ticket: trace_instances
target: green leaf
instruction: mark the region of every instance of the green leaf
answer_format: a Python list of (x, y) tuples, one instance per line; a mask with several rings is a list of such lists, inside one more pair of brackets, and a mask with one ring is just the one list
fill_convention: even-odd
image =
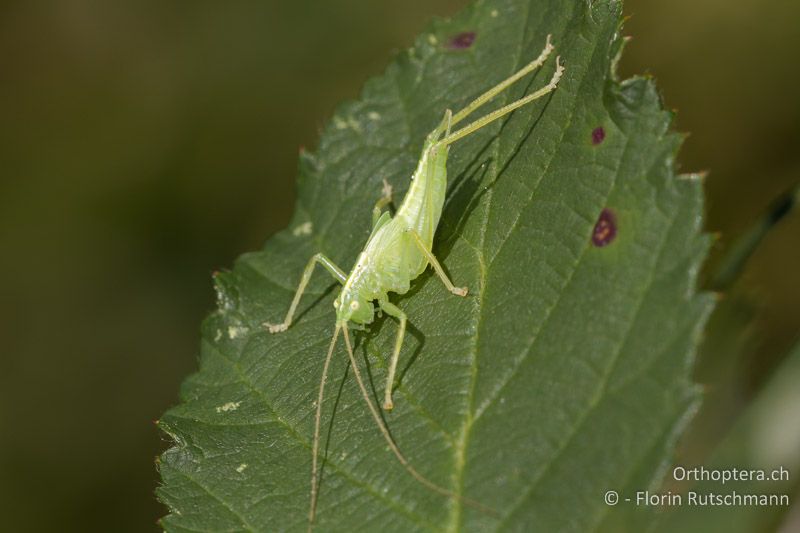
[[(670, 120), (650, 79), (616, 80), (612, 69), (622, 48), (620, 4), (615, 1), (496, 0), (477, 3), (449, 21), (437, 21), (379, 77), (368, 81), (359, 100), (343, 104), (325, 129), (316, 153), (301, 156), (296, 214), (289, 228), (271, 238), (262, 251), (241, 256), (232, 271), (215, 276), (220, 308), (203, 323), (200, 370), (183, 384), (180, 405), (167, 412), (159, 424), (176, 442), (159, 460), (163, 484), (157, 492), (172, 512), (161, 522), (167, 531), (300, 531), (306, 528), (315, 401), (325, 351), (333, 331), (335, 284), (321, 268), (313, 277), (292, 328), (272, 336), (260, 324), (283, 317), (309, 256), (321, 251), (347, 270), (353, 263), (370, 231), (370, 214), (385, 177), (401, 195), (406, 190), (424, 138), (449, 107), (455, 110), (538, 55), (549, 32), (567, 70), (557, 91), (453, 146), (450, 157), (448, 199), (433, 248), (456, 284), (470, 287), (469, 298), (450, 296), (430, 270), (418, 278), (407, 295), (392, 298), (408, 314), (410, 327), (401, 356), (394, 411), (384, 414), (395, 440), (417, 470), (433, 481), (497, 511), (496, 517), (431, 492), (412, 478), (389, 452), (358, 392), (341, 345), (335, 356), (323, 410), (324, 465), (317, 518), (319, 531), (564, 531), (635, 528), (651, 519), (648, 512), (604, 505), (606, 490), (629, 491), (659, 483), (673, 443), (699, 398), (688, 377), (701, 328), (712, 304), (710, 296), (694, 294), (695, 280), (709, 241), (701, 232), (702, 190), (697, 176), (676, 177), (672, 164), (681, 138), (669, 130)], [(358, 358), (377, 397), (398, 325), (386, 316), (356, 336)], [(488, 107), (495, 108), (546, 84), (555, 66), (551, 59), (543, 69), (506, 92)], [(605, 247), (593, 244), (593, 228), (606, 209), (617, 229)], [(453, 36), (474, 31), (470, 47), (454, 47)]]

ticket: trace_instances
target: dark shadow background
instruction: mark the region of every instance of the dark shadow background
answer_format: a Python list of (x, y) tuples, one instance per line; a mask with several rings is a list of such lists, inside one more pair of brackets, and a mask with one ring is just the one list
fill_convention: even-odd
[[(241, 2), (202, 0), (193, 2), (66, 0), (10, 3), (0, 9), (0, 395), (0, 498), (4, 531), (153, 531), (164, 510), (151, 496), (157, 480), (153, 459), (167, 444), (151, 422), (176, 400), (180, 380), (196, 368), (199, 322), (214, 306), (210, 272), (230, 265), (238, 254), (257, 248), (290, 218), (298, 147), (314, 146), (320, 126), (341, 99), (355, 97), (365, 79), (382, 71), (394, 50), (408, 45), (432, 15), (449, 15), (467, 2), (459, 0)], [(620, 69), (625, 76), (646, 71), (656, 76), (668, 107), (678, 108), (677, 128), (691, 133), (679, 157), (682, 170), (709, 170), (707, 229), (721, 233), (715, 257), (782, 191), (800, 182), (799, 3), (779, 0), (675, 0), (668, 2), (628, 1), (626, 34), (633, 35)], [(757, 305), (758, 354), (752, 374), (764, 373), (800, 330), (800, 215), (796, 210), (773, 230), (747, 265), (742, 289)]]

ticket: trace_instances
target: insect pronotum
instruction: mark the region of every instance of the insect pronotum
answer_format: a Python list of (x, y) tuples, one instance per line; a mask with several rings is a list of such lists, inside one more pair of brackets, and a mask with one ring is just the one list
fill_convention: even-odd
[(397, 364), (405, 333), (407, 317), (401, 309), (389, 301), (388, 292), (403, 294), (409, 290), (411, 284), (430, 264), (446, 288), (456, 296), (467, 296), (467, 288), (455, 287), (432, 252), (433, 239), (444, 204), (447, 184), (446, 165), (450, 145), (515, 110), (555, 90), (564, 70), (557, 56), (554, 74), (547, 85), (454, 131), (450, 130), (474, 111), (524, 76), (542, 66), (554, 49), (548, 34), (545, 46), (538, 57), (516, 73), (479, 96), (455, 115), (448, 109), (439, 125), (426, 137), (420, 158), (409, 189), (394, 216), (382, 209), (392, 202), (391, 187), (384, 181), (383, 195), (374, 206), (372, 231), (349, 276), (322, 253), (315, 254), (307, 264), (292, 302), (283, 322), (279, 324), (264, 324), (271, 333), (283, 332), (289, 328), (301, 297), (318, 262), (344, 287), (335, 300), (336, 324), (323, 367), (316, 406), (315, 425), (312, 452), (312, 470), (308, 519), (310, 531), (314, 521), (318, 492), (318, 463), (321, 409), (329, 366), (339, 333), (343, 333), (349, 359), (362, 395), (378, 428), (397, 459), (416, 480), (433, 491), (485, 510), (484, 506), (433, 483), (412, 467), (395, 443), (370, 397), (354, 357), (347, 323), (363, 325), (372, 323), (375, 313), (374, 301), (381, 310), (399, 321), (399, 328), (389, 366), (384, 393), (383, 409), (393, 409), (392, 390)]

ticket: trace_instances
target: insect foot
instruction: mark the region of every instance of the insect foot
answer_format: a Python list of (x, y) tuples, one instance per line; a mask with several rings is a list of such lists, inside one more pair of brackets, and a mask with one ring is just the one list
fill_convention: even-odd
[(392, 401), (390, 399), (389, 401), (385, 401), (382, 406), (384, 410), (389, 411), (391, 411), (394, 407), (394, 405)]
[(277, 324), (271, 324), (266, 322), (262, 325), (271, 333), (277, 333), (287, 331), (288, 327), (285, 323)]
[(468, 288), (466, 287), (454, 287), (452, 291), (452, 293), (458, 296), (464, 297), (467, 296), (468, 292)]

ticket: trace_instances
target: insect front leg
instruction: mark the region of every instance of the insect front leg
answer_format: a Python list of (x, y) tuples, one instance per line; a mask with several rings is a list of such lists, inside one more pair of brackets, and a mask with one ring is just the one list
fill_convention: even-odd
[(299, 285), (286, 316), (283, 322), (279, 324), (263, 323), (270, 333), (274, 333), (286, 331), (291, 324), (297, 307), (313, 272), (314, 268), (317, 263), (321, 264), (340, 284), (344, 285), (346, 281), (346, 276), (344, 272), (324, 254), (318, 253), (313, 256), (309, 261), (304, 271)]
[(435, 271), (449, 292), (458, 296), (466, 296), (468, 293), (468, 287), (455, 287), (451, 280), (447, 276), (440, 264), (434, 255), (426, 246), (417, 232), (412, 229), (409, 232), (418, 247), (428, 261), (433, 267)]
[(388, 183), (386, 179), (383, 179), (383, 183), (382, 194), (381, 198), (377, 201), (373, 209), (372, 223), (373, 227), (374, 227), (381, 215), (382, 209), (386, 206), (392, 203), (392, 186)]
[(396, 318), (400, 321), (399, 329), (396, 338), (395, 345), (388, 371), (385, 389), (385, 397), (383, 407), (386, 411), (393, 409), (392, 390), (395, 374), (400, 352), (403, 342), (406, 327), (407, 317), (402, 310), (385, 299), (380, 299), (379, 305), (387, 314)]

